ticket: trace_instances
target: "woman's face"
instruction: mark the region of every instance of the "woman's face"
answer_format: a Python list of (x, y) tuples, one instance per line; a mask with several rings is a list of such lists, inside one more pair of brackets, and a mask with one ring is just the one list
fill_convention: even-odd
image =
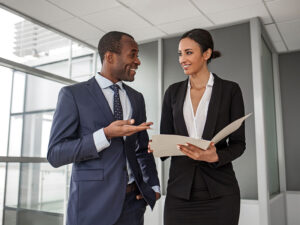
[(184, 71), (184, 73), (188, 75), (192, 75), (197, 73), (201, 71), (203, 67), (207, 65), (207, 61), (210, 57), (211, 53), (211, 49), (208, 49), (206, 52), (202, 53), (202, 51), (198, 43), (193, 40), (189, 38), (183, 38), (179, 43), (178, 52), (179, 58), (179, 62)]

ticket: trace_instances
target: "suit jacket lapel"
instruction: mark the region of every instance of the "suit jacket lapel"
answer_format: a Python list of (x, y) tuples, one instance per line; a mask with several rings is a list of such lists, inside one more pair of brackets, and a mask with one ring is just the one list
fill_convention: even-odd
[(136, 103), (136, 98), (135, 94), (136, 95), (132, 89), (130, 87), (123, 83), (123, 86), (130, 101), (132, 109), (132, 116), (131, 118), (135, 119), (137, 114), (136, 114), (137, 112), (137, 108), (138, 110)]
[(214, 83), (212, 91), (211, 99), (209, 105), (206, 122), (205, 124), (203, 133), (202, 138), (206, 140), (211, 140), (213, 137), (218, 114), (220, 105), (222, 89), (222, 85), (221, 80), (219, 77), (214, 74)]
[(110, 123), (114, 121), (115, 120), (113, 114), (107, 101), (104, 95), (95, 78), (96, 77), (94, 77), (87, 81), (87, 87), (90, 93), (99, 107), (104, 116), (109, 122)]
[[(132, 111), (132, 115), (131, 118), (136, 120), (137, 112), (138, 108), (137, 105), (136, 94), (130, 87), (123, 83), (123, 86), (125, 90), (131, 104)], [(125, 152), (128, 158), (130, 158), (129, 161), (131, 160), (131, 156), (132, 157), (136, 154), (131, 154), (135, 152), (133, 151), (128, 151), (126, 150), (131, 149), (130, 146), (130, 145), (134, 143), (135, 137), (133, 136), (127, 136), (125, 140)], [(136, 124), (136, 122), (135, 121), (135, 125), (138, 125), (140, 124)], [(133, 165), (131, 162), (131, 166)]]
[[(136, 138), (133, 134), (132, 136), (127, 136), (125, 140), (125, 153), (128, 161), (132, 170), (135, 175), (138, 170), (136, 162), (135, 147), (136, 149), (135, 143), (136, 145)], [(130, 87), (123, 83), (123, 86), (130, 101), (132, 110), (132, 117), (136, 122), (137, 110), (138, 110), (137, 103), (136, 94)], [(140, 124), (136, 124), (134, 125), (138, 125)]]
[(184, 81), (178, 89), (178, 91), (176, 97), (175, 96), (176, 101), (174, 105), (174, 110), (178, 112), (177, 117), (175, 120), (177, 124), (177, 128), (178, 134), (185, 136), (189, 136), (188, 133), (184, 118), (183, 113), (183, 107), (186, 95), (188, 83), (189, 80), (188, 79)]

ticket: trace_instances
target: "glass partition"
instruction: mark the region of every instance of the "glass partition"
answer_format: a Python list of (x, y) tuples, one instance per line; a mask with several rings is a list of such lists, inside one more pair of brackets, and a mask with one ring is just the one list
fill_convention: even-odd
[(261, 58), (262, 62), (263, 88), (264, 117), (265, 125), (266, 144), (267, 154), (267, 162), (269, 185), (269, 190), (270, 196), (280, 192), (279, 177), (278, 153), (277, 140), (276, 120), (275, 105), (274, 82), (273, 75), (273, 70), (272, 53), (262, 37), (262, 54)]
[[(5, 127), (1, 125), (4, 141), (1, 137), (1, 156), (9, 156), (14, 158), (22, 162), (12, 162), (0, 163), (0, 201), (1, 207), (0, 220), (0, 224), (11, 225), (46, 224), (63, 224), (63, 217), (65, 210), (70, 172), (70, 167), (66, 166), (58, 168), (54, 168), (43, 159), (47, 154), (51, 125), (59, 91), (64, 85), (56, 82), (24, 73), (0, 67), (0, 69), (5, 77), (6, 85), (2, 85), (1, 93), (4, 105), (1, 121)], [(32, 157), (41, 158), (40, 162), (30, 162)]]
[(0, 117), (0, 122), (1, 126), (0, 133), (0, 156), (6, 156), (7, 154), (8, 131), (9, 126), (10, 108), (10, 102), (11, 89), (12, 85), (13, 71), (10, 69), (0, 66), (1, 79), (0, 86), (0, 100), (1, 104)]
[(26, 77), (25, 73), (24, 73), (16, 71), (14, 72), (13, 81), (13, 86), (12, 91), (13, 89), (12, 96), (12, 102), (11, 113), (18, 113), (23, 111), (24, 109), (24, 99), (25, 87)]
[(3, 216), (4, 197), (5, 180), (6, 167), (6, 163), (0, 163), (0, 224), (2, 224)]
[(67, 187), (66, 182), (66, 167), (54, 168), (47, 163), (8, 163), (6, 188), (5, 199), (3, 214), (4, 218), (4, 224), (11, 225), (16, 224), (20, 225), (31, 224), (63, 224), (63, 219), (65, 196), (65, 192)]
[(48, 112), (34, 113), (30, 114), (26, 114), (24, 117), (24, 126), (23, 141), (22, 156), (31, 157), (41, 157), (45, 158), (47, 156), (48, 144), (50, 133), (53, 116), (54, 111), (50, 111)]
[(5, 35), (0, 35), (0, 57), (16, 62), (43, 70), (66, 78), (78, 80), (87, 80), (94, 72), (93, 65), (95, 65), (93, 54), (98, 50), (85, 43), (81, 43), (71, 40), (57, 32), (52, 31), (13, 13), (0, 8), (0, 25), (1, 29)]
[[(55, 81), (55, 75), (79, 81), (87, 80), (94, 75), (95, 67), (101, 68), (98, 56), (95, 52), (96, 48), (92, 48), (84, 43), (79, 43), (10, 12), (0, 8), (0, 27), (5, 35), (0, 35), (0, 57), (11, 61), (11, 70), (0, 65), (0, 69), (2, 81), (0, 85), (1, 113), (0, 118), (1, 127), (0, 132), (0, 225), (27, 225), (31, 224), (56, 225), (63, 225), (71, 173), (71, 165), (54, 168), (46, 161), (50, 131), (59, 91), (64, 85)], [(29, 71), (26, 66), (33, 67), (50, 73), (42, 76), (49, 76), (50, 80), (19, 71)]]
[(64, 85), (56, 82), (37, 77), (36, 76), (28, 75), (27, 81), (26, 84), (26, 93), (25, 110), (26, 112), (46, 110), (53, 110), (56, 106), (59, 91)]
[(21, 156), (22, 139), (23, 127), (23, 116), (21, 115), (10, 116), (10, 126), (9, 135), (8, 156)]
[(70, 174), (70, 170), (68, 166), (57, 168), (53, 168), (49, 163), (31, 163), (29, 158), (25, 159), (22, 157), (38, 157), (45, 158), (47, 154), (48, 144), (53, 116), (59, 91), (63, 85), (59, 83), (16, 71), (5, 70), (9, 86), (2, 91), (6, 101), (11, 102), (6, 104), (7, 119), (6, 136), (8, 141), (1, 143), (1, 155), (6, 155), (5, 151), (8, 151), (8, 156), (18, 157), (22, 161), (30, 161), (27, 163), (0, 163), (0, 203), (1, 205), (0, 224), (10, 225), (47, 224), (63, 224), (63, 218)]

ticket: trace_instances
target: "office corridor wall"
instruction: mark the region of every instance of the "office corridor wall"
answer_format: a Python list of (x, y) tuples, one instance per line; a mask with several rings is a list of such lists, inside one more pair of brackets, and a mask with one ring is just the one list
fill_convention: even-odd
[(300, 94), (300, 52), (295, 52), (293, 53), (279, 54), (279, 64), (280, 78), (281, 94), (282, 106), (283, 120), (284, 136), (284, 140), (286, 167), (286, 173), (287, 191), (300, 191), (300, 181), (298, 172), (294, 171), (300, 171), (300, 163), (299, 165), (300, 157), (299, 133), (300, 121), (299, 117), (300, 113), (300, 100), (299, 102)]

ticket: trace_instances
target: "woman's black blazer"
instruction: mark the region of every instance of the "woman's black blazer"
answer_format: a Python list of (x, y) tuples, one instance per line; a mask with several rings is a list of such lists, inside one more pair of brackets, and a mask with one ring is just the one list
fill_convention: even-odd
[[(202, 177), (206, 184), (211, 197), (215, 197), (237, 193), (239, 193), (239, 189), (231, 161), (239, 157), (245, 151), (245, 129), (244, 124), (236, 131), (216, 144), (217, 153), (219, 157), (219, 161), (215, 163), (209, 163), (201, 161), (196, 161), (186, 156), (176, 156), (171, 158), (171, 163), (168, 184), (167, 193), (176, 196), (180, 198), (189, 199), (193, 183), (193, 179), (199, 179), (194, 177), (196, 168), (199, 167), (201, 171)], [(206, 140), (210, 140), (222, 129), (233, 121), (244, 116), (244, 106), (241, 89), (237, 83), (221, 79), (214, 73), (214, 83), (211, 98), (208, 109), (207, 115), (207, 119), (205, 124), (202, 138)], [(161, 134), (172, 134), (188, 136), (188, 133), (184, 119), (183, 112), (183, 106), (187, 90), (188, 80), (173, 84), (167, 90), (165, 94), (163, 103), (160, 130)]]

